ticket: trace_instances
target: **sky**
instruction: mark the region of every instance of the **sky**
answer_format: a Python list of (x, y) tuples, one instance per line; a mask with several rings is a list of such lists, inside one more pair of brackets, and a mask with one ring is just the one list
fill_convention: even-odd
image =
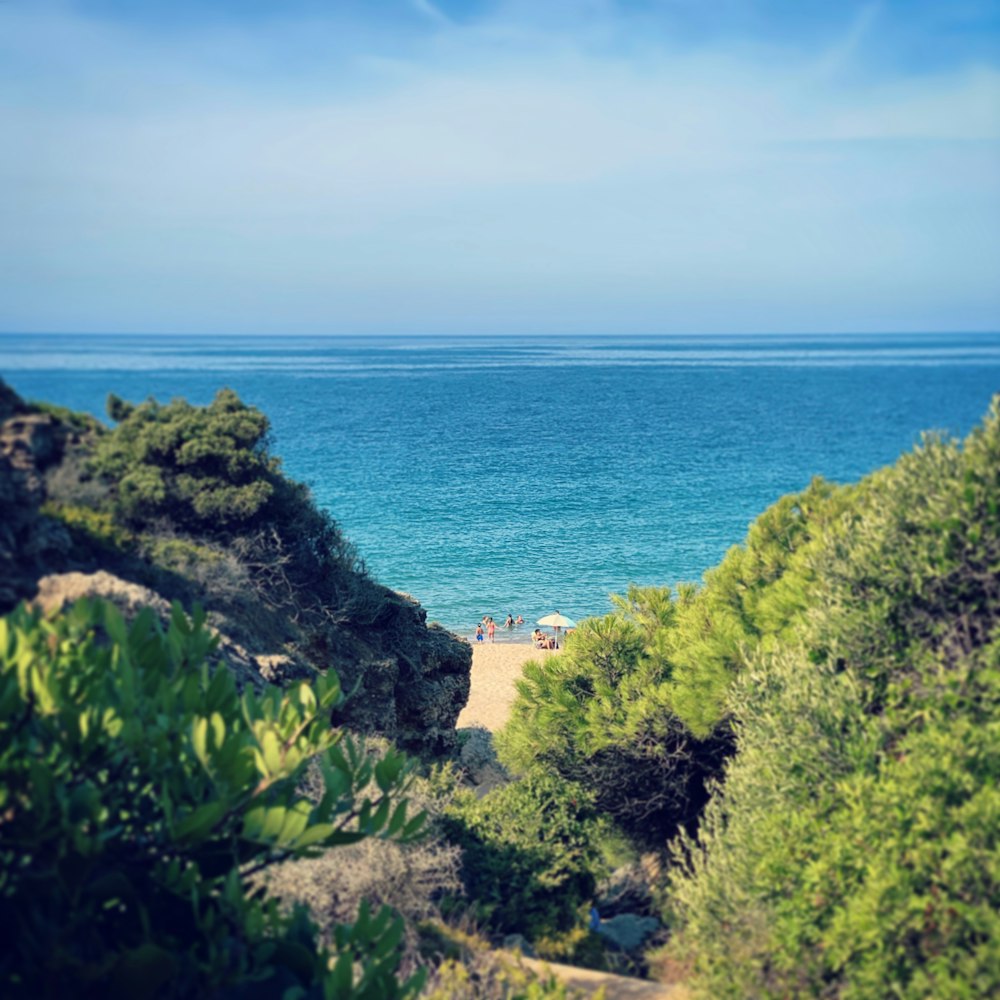
[(0, 0), (0, 331), (161, 332), (219, 334), (388, 334), (525, 335), (1000, 330), (1000, 0), (530, 0)]

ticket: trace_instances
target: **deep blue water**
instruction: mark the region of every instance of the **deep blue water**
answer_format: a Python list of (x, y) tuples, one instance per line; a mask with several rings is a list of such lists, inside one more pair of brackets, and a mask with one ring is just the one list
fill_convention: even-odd
[(646, 584), (696, 579), (745, 534), (749, 522), (779, 495), (803, 488), (814, 474), (847, 482), (891, 461), (929, 428), (964, 434), (981, 418), (1000, 383), (1000, 334), (882, 336), (517, 340), (268, 338), (229, 339), (135, 336), (0, 336), (0, 373), (19, 393), (102, 415), (108, 391), (128, 399), (184, 397), (202, 404), (224, 385), (269, 414), (274, 446), (288, 473), (311, 484), (318, 502), (333, 513), (379, 580), (418, 597), (434, 619), (465, 633), (487, 612), (500, 620), (510, 611), (531, 621), (556, 607), (573, 618), (608, 610), (607, 594), (622, 591), (630, 581)]

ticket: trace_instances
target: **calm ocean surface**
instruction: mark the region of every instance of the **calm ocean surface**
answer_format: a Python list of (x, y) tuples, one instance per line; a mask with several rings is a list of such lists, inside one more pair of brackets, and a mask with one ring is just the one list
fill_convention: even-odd
[(697, 579), (744, 535), (750, 521), (781, 494), (803, 488), (814, 474), (847, 482), (891, 461), (929, 428), (964, 434), (981, 418), (1000, 383), (1000, 334), (981, 335), (509, 340), (503, 343), (445, 338), (208, 338), (153, 336), (0, 336), (0, 373), (19, 393), (102, 415), (108, 391), (132, 400), (181, 396), (202, 404), (227, 385), (271, 417), (274, 448), (289, 475), (309, 482), (319, 503), (333, 513), (378, 580), (420, 598), (431, 618), (466, 634), (484, 614), (522, 614), (529, 622), (556, 608), (573, 618), (608, 611), (608, 595), (633, 582), (648, 584)]

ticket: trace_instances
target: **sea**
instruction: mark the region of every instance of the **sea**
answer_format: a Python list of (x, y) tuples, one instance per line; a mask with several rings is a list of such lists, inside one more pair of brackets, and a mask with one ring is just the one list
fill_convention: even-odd
[(527, 625), (497, 638), (522, 642), (535, 619), (556, 610), (575, 620), (610, 611), (609, 596), (629, 586), (696, 581), (744, 537), (751, 520), (783, 494), (802, 489), (817, 475), (839, 482), (853, 481), (892, 461), (930, 429), (963, 437), (981, 420), (1000, 385), (999, 334), (877, 335), (468, 338), (456, 337), (236, 337), (141, 335), (0, 335), (0, 375), (25, 398), (46, 400), (103, 417), (109, 392), (129, 400), (185, 398), (200, 405), (228, 386), (271, 420), (271, 445), (288, 475), (308, 483), (318, 504), (332, 513), (378, 581), (417, 597), (433, 620), (468, 636), (483, 616), (523, 615)]

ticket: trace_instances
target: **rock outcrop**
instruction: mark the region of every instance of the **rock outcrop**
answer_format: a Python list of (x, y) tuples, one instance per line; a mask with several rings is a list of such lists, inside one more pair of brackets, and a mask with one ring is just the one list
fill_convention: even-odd
[(471, 646), (435, 624), (427, 625), (426, 612), (411, 596), (387, 590), (377, 618), (360, 634), (355, 635), (355, 656), (348, 658), (339, 657), (335, 665), (346, 691), (358, 688), (344, 709), (345, 720), (365, 731), (381, 732), (408, 746), (417, 746), (436, 753), (453, 747), (455, 723), (470, 694)]
[(65, 528), (57, 521), (41, 515), (40, 508), (45, 498), (45, 470), (59, 458), (64, 436), (50, 415), (30, 411), (29, 407), (0, 380), (0, 609), (6, 609), (33, 593), (35, 582), (44, 567), (67, 552), (70, 542)]

